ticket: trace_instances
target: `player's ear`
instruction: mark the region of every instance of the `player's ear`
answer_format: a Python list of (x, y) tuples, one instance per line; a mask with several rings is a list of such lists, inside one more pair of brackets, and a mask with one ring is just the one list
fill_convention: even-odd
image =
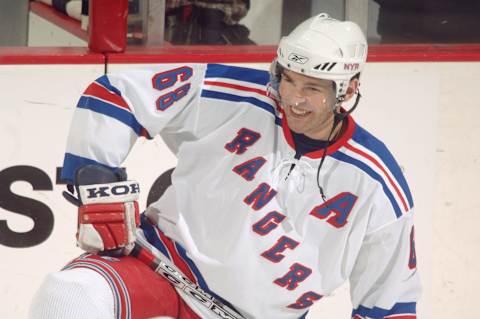
[(354, 78), (350, 80), (349, 85), (346, 92), (344, 101), (348, 101), (349, 100), (354, 96), (357, 91), (359, 87), (359, 80), (358, 78)]

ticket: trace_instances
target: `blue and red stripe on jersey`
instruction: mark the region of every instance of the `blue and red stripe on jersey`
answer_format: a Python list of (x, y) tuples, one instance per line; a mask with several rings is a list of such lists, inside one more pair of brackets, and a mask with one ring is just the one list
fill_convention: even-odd
[(149, 221), (145, 214), (142, 214), (140, 227), (142, 230), (148, 242), (160, 251), (171, 261), (172, 261), (179, 270), (194, 283), (196, 283), (203, 290), (215, 298), (231, 308), (236, 309), (230, 303), (210, 290), (204, 278), (195, 264), (187, 255), (186, 250), (178, 243), (167, 237), (154, 223)]
[(388, 169), (393, 175), (394, 180), (399, 184), (405, 196), (408, 203), (408, 208), (412, 208), (414, 204), (413, 203), (413, 199), (410, 190), (403, 174), (399, 166), (392, 155), (383, 143), (368, 132), (366, 130), (359, 126), (352, 138), (356, 142), (369, 150), (377, 155), (387, 167)]
[(128, 104), (123, 98), (119, 90), (110, 83), (107, 76), (103, 76), (94, 82), (88, 87), (80, 98), (76, 107), (90, 110), (115, 119), (123, 123), (132, 129), (138, 136), (142, 136), (151, 139), (151, 137), (145, 128), (137, 121)]
[(230, 66), (219, 64), (208, 64), (205, 76), (205, 78), (222, 78), (242, 81), (256, 84), (261, 85), (266, 85), (269, 81), (270, 77), (269, 72), (256, 69), (247, 68), (235, 66)]
[[(276, 124), (280, 125), (281, 121), (276, 112), (275, 102), (268, 95), (264, 88), (269, 80), (269, 76), (268, 72), (264, 71), (246, 68), (213, 64), (208, 64), (205, 78), (204, 87), (201, 93), (201, 97), (236, 102), (245, 102), (264, 110), (274, 115)], [(245, 93), (250, 94), (245, 97)]]
[[(413, 206), (413, 200), (409, 189), (405, 179), (397, 163), (385, 145), (361, 127), (357, 125), (350, 140), (346, 141), (342, 148), (330, 155), (335, 159), (352, 165), (360, 169), (372, 178), (380, 183), (385, 194), (389, 200), (397, 218), (410, 211)], [(359, 149), (364, 148), (365, 150)]]
[(166, 257), (177, 266), (180, 271), (193, 282), (196, 283), (198, 282), (197, 278), (194, 275), (187, 262), (181, 257), (176, 249), (175, 244), (172, 240), (167, 237), (155, 224), (149, 221), (143, 213), (141, 220), (141, 228), (148, 242), (156, 248)]
[(416, 302), (407, 302), (405, 303), (397, 303), (390, 309), (385, 309), (377, 307), (372, 308), (368, 308), (361, 305), (357, 308), (352, 311), (352, 319), (364, 319), (368, 318), (375, 319), (416, 319)]
[(203, 89), (201, 95), (201, 97), (216, 99), (229, 101), (234, 102), (245, 102), (253, 105), (270, 113), (275, 116), (275, 123), (280, 126), (281, 120), (275, 115), (275, 108), (270, 104), (253, 97), (242, 96), (218, 91), (209, 90)]

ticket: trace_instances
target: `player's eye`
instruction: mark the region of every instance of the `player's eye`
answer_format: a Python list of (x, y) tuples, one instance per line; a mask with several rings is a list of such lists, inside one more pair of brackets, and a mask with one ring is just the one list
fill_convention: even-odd
[(321, 89), (317, 87), (312, 86), (308, 86), (307, 88), (306, 86), (306, 90), (313, 92), (321, 92)]
[(282, 78), (282, 80), (286, 82), (291, 83), (293, 82), (291, 78), (285, 75), (283, 75)]

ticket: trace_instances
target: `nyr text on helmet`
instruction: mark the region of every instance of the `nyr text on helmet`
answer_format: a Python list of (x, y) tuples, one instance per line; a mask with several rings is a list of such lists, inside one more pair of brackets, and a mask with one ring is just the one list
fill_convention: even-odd
[(344, 70), (353, 71), (359, 70), (360, 66), (360, 64), (358, 63), (345, 63), (344, 66)]

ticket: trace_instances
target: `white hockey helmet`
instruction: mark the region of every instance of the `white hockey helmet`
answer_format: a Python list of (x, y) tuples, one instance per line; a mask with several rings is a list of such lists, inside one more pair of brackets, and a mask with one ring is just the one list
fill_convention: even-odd
[[(306, 20), (295, 28), (289, 35), (282, 38), (278, 47), (276, 63), (289, 70), (309, 76), (322, 79), (331, 80), (335, 82), (337, 100), (342, 100), (347, 90), (349, 82), (355, 75), (361, 72), (366, 62), (368, 48), (366, 38), (357, 24), (349, 21), (340, 21), (332, 18), (327, 14), (323, 13)], [(276, 67), (272, 65), (271, 72), (275, 72)], [(272, 74), (277, 78), (279, 74)]]

